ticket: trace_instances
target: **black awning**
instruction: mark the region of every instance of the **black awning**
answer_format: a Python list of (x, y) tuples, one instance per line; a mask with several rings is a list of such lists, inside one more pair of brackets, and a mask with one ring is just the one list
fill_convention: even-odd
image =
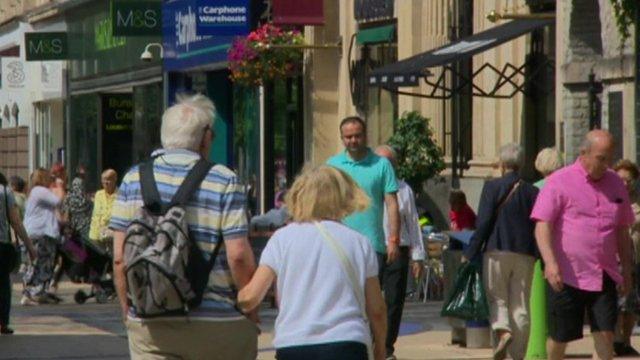
[(376, 86), (417, 86), (420, 78), (431, 75), (428, 69), (465, 59), (528, 33), (536, 29), (553, 24), (556, 19), (518, 19), (492, 28), (446, 45), (373, 70), (369, 77), (369, 84)]

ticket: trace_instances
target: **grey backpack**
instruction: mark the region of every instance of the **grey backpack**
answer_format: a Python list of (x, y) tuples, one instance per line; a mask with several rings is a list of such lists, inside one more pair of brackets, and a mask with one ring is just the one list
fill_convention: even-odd
[(173, 315), (185, 315), (193, 308), (199, 305), (222, 240), (219, 240), (211, 256), (207, 259), (194, 241), (190, 239), (185, 206), (208, 173), (213, 164), (201, 158), (189, 172), (169, 204), (162, 204), (153, 173), (153, 160), (140, 164), (140, 181), (144, 207), (139, 209), (134, 219), (127, 228), (124, 247), (125, 270), (129, 302), (138, 317), (145, 318)]

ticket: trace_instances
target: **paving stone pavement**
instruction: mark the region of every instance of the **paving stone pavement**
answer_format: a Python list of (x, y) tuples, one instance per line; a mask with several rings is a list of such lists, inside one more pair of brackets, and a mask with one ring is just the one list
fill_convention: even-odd
[[(81, 305), (73, 303), (73, 294), (80, 289), (88, 290), (88, 286), (66, 282), (62, 284), (58, 294), (65, 300), (61, 304), (25, 307), (19, 304), (21, 286), (17, 281), (14, 286), (12, 317), (12, 325), (17, 333), (11, 336), (0, 336), (0, 359), (26, 360), (55, 359), (98, 359), (113, 360), (128, 359), (126, 333), (120, 319), (116, 303), (98, 304), (92, 299)], [(396, 354), (400, 360), (471, 359), (491, 359), (491, 349), (469, 349), (449, 344), (449, 327), (447, 321), (439, 317), (440, 302), (421, 303), (417, 302), (408, 302), (398, 342)], [(262, 326), (263, 331), (259, 339), (259, 359), (267, 360), (276, 359), (272, 343), (273, 325), (277, 311), (265, 305), (261, 312)], [(593, 347), (589, 336), (582, 340), (569, 345), (568, 358), (589, 358)], [(640, 350), (640, 337), (634, 335), (633, 344)]]

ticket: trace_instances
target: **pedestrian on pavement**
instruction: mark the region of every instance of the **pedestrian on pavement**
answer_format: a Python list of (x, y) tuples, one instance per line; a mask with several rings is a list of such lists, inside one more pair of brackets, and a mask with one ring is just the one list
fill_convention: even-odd
[[(382, 285), (386, 266), (396, 260), (399, 256), (400, 234), (400, 222), (397, 197), (398, 186), (393, 168), (388, 160), (375, 154), (367, 145), (366, 130), (366, 123), (360, 117), (352, 116), (342, 120), (339, 127), (341, 137), (345, 151), (328, 159), (327, 164), (344, 171), (363, 189), (370, 199), (370, 206), (364, 211), (355, 213), (350, 215), (343, 220), (344, 224), (367, 237), (376, 252), (378, 259), (380, 281)], [(383, 215), (385, 205), (387, 207), (388, 215), (389, 233), (385, 243)]]
[(454, 189), (450, 192), (449, 200), (450, 210), (449, 215), (451, 231), (458, 231), (475, 229), (475, 225), (477, 216), (468, 204), (465, 193), (462, 190)]
[(60, 231), (59, 224), (59, 210), (65, 190), (57, 186), (50, 190), (52, 179), (51, 175), (46, 169), (38, 168), (30, 176), (30, 191), (27, 200), (24, 221), (27, 234), (34, 244), (37, 254), (37, 259), (31, 263), (24, 276), (25, 289), (21, 304), (26, 305), (34, 305), (38, 303), (57, 303), (56, 297), (46, 291), (53, 278), (57, 247), (59, 242)]
[(94, 203), (90, 227), (89, 236), (90, 240), (95, 242), (103, 248), (110, 249), (113, 242), (113, 233), (108, 227), (111, 217), (113, 204), (117, 195), (117, 172), (112, 169), (106, 169), (101, 175), (101, 183), (103, 188), (95, 193)]
[[(368, 360), (367, 347), (373, 343), (373, 352), (376, 360), (385, 360), (386, 310), (379, 283), (377, 257), (368, 238), (342, 224), (341, 219), (352, 213), (365, 210), (368, 204), (367, 196), (345, 172), (331, 166), (322, 165), (306, 170), (297, 178), (286, 196), (286, 206), (292, 217), (293, 222), (275, 232), (268, 242), (261, 256), (260, 265), (251, 281), (239, 294), (239, 305), (245, 312), (257, 308), (275, 279), (279, 302), (279, 313), (276, 320), (274, 344), (277, 358), (281, 360), (313, 359), (320, 360)], [(369, 319), (368, 327), (365, 317)]]
[(631, 288), (632, 244), (628, 230), (635, 220), (627, 191), (621, 179), (610, 167), (614, 148), (614, 140), (610, 133), (602, 130), (593, 130), (586, 135), (581, 146), (580, 155), (575, 163), (555, 172), (549, 177), (536, 202), (531, 218), (536, 221), (536, 240), (545, 265), (544, 271), (548, 284), (547, 299), (549, 325), (548, 334), (548, 359), (562, 359), (568, 342), (582, 338), (585, 308), (589, 315), (596, 353), (593, 358), (608, 359), (613, 358), (613, 341), (617, 315), (616, 283), (622, 296)]
[[(125, 231), (143, 206), (139, 173), (139, 166), (133, 166), (124, 177), (113, 206), (110, 227), (114, 233), (114, 279), (124, 320), (127, 328), (130, 352), (132, 359), (184, 358), (189, 359), (255, 359), (257, 355), (257, 312), (249, 313), (250, 320), (236, 309), (236, 289), (242, 289), (254, 273), (256, 265), (251, 247), (248, 241), (248, 229), (245, 204), (246, 199), (242, 184), (234, 173), (223, 165), (215, 165), (209, 170), (208, 174), (185, 207), (190, 241), (195, 241), (206, 258), (210, 259), (217, 243), (224, 242), (214, 262), (200, 305), (191, 309), (186, 316), (165, 316), (151, 319), (138, 317), (134, 308), (130, 308), (127, 296), (127, 284), (125, 276), (124, 249)], [(208, 159), (214, 136), (213, 125), (215, 117), (215, 107), (207, 97), (199, 94), (187, 97), (179, 97), (177, 103), (166, 110), (162, 116), (161, 139), (163, 150), (152, 157), (153, 172), (161, 200), (168, 203), (193, 166), (202, 158)]]
[(555, 148), (549, 147), (541, 150), (536, 157), (534, 165), (536, 170), (544, 177), (533, 184), (539, 189), (541, 189), (544, 185), (548, 177), (554, 172), (559, 169), (563, 167), (563, 162), (560, 154)]
[(636, 164), (629, 160), (624, 159), (615, 164), (614, 169), (623, 181), (628, 191), (632, 209), (634, 214), (635, 220), (630, 229), (630, 234), (633, 244), (634, 263), (633, 270), (634, 286), (631, 286), (627, 295), (619, 298), (619, 314), (614, 339), (614, 351), (616, 356), (635, 356), (640, 355), (637, 350), (631, 346), (631, 338), (637, 319), (637, 314), (639, 310), (637, 286), (638, 276), (638, 269), (640, 261), (640, 198), (637, 191), (638, 179), (640, 176), (640, 172)]
[(10, 275), (18, 259), (18, 253), (12, 238), (10, 228), (11, 227), (22, 242), (32, 260), (36, 259), (36, 251), (24, 228), (20, 215), (19, 210), (16, 204), (13, 192), (9, 190), (6, 177), (0, 173), (0, 277), (0, 335), (7, 335), (13, 334), (14, 330), (9, 327), (10, 320), (11, 300), (11, 293), (12, 287)]
[(528, 341), (530, 320), (529, 313), (530, 289), (536, 254), (536, 244), (534, 236), (534, 223), (529, 217), (533, 208), (538, 192), (537, 188), (523, 181), (518, 173), (523, 164), (523, 149), (517, 144), (511, 143), (499, 148), (499, 167), (503, 177), (486, 182), (483, 188), (479, 204), (476, 230), (464, 255), (465, 259), (471, 259), (483, 252), (483, 278), (490, 309), (490, 321), (497, 340), (494, 352), (494, 359), (504, 359), (508, 351), (513, 359), (519, 360), (524, 358)]
[[(387, 311), (386, 360), (395, 360), (394, 348), (399, 332), (406, 295), (409, 266), (411, 259), (411, 271), (415, 280), (419, 278), (424, 267), (425, 253), (421, 230), (418, 220), (418, 214), (415, 202), (415, 196), (410, 186), (401, 179), (397, 179), (398, 190), (397, 195), (400, 219), (400, 242), (398, 258), (386, 266), (382, 285)], [(377, 155), (386, 158), (396, 170), (397, 165), (397, 156), (395, 150), (387, 145), (377, 146), (375, 151)], [(384, 219), (385, 231), (385, 238), (389, 239), (389, 229), (387, 209), (385, 205)]]
[(19, 176), (12, 176), (10, 179), (10, 186), (15, 199), (15, 203), (18, 208), (21, 219), (23, 219), (25, 210), (26, 202), (27, 197), (25, 192), (26, 190), (26, 184), (24, 179)]
[[(24, 219), (25, 208), (26, 204), (26, 184), (24, 180), (19, 176), (15, 175), (10, 178), (10, 185), (12, 192), (14, 196), (15, 203), (18, 209), (21, 221)], [(19, 273), (24, 273), (28, 264), (29, 258), (28, 252), (26, 247), (23, 242), (19, 246), (21, 257), (21, 262), (19, 270)]]
[(76, 236), (83, 238), (88, 238), (90, 228), (93, 204), (89, 197), (86, 194), (84, 182), (84, 168), (80, 166), (74, 178), (71, 183), (69, 190), (64, 199), (62, 207), (63, 214), (65, 215), (67, 226), (69, 226)]

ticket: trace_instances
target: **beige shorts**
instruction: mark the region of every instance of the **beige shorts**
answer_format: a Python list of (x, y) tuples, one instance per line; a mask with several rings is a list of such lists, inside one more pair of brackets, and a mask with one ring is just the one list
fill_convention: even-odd
[(247, 319), (226, 321), (178, 320), (159, 320), (142, 323), (138, 321), (127, 320), (126, 325), (127, 329), (130, 354), (132, 360), (189, 359), (215, 359), (254, 360), (257, 356), (257, 338), (259, 329), (254, 323)]

